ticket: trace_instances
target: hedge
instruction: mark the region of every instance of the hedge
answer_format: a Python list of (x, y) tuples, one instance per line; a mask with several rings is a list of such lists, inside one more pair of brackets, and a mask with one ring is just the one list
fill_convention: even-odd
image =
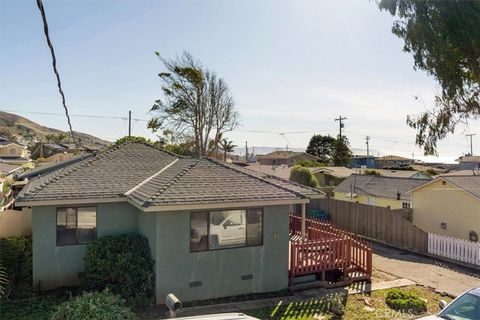
[(92, 242), (88, 243), (85, 258), (86, 283), (86, 288), (90, 290), (99, 290), (108, 289), (115, 294), (119, 295), (126, 300), (129, 305), (134, 306), (143, 306), (152, 304), (152, 296), (154, 276), (153, 275), (153, 261), (150, 255), (150, 249), (146, 238), (137, 234), (127, 234), (123, 235), (107, 236)]
[(386, 304), (391, 308), (398, 311), (410, 312), (417, 315), (423, 313), (427, 311), (427, 303), (423, 300), (418, 297), (415, 293), (411, 292), (407, 292), (401, 291), (397, 289), (392, 289), (387, 293), (386, 300)]
[(69, 300), (59, 305), (53, 313), (50, 320), (75, 320), (79, 319), (100, 320), (131, 320), (136, 319), (136, 315), (126, 306), (124, 301), (118, 296), (113, 294), (107, 290), (100, 292), (84, 293), (80, 296)]

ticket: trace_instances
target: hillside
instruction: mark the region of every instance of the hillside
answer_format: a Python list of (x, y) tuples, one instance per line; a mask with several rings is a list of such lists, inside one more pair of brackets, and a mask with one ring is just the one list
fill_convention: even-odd
[[(24, 117), (9, 113), (0, 111), (0, 134), (4, 135), (17, 142), (30, 146), (34, 144), (35, 142), (44, 140), (47, 135), (57, 135), (65, 132), (69, 137), (69, 133), (60, 130), (47, 127), (34, 122)], [(83, 146), (91, 148), (101, 148), (110, 144), (110, 142), (106, 141), (85, 133), (75, 132), (76, 136), (80, 138)]]

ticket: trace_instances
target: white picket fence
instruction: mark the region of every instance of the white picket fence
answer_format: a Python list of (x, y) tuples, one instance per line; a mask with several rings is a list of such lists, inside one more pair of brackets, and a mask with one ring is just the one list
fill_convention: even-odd
[(451, 259), (456, 260), (475, 265), (480, 265), (480, 243), (465, 240), (442, 235), (428, 233), (428, 253), (439, 256), (445, 257)]

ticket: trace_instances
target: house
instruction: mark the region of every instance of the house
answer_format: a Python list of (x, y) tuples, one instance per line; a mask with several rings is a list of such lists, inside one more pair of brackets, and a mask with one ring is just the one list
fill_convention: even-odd
[(386, 155), (388, 156), (379, 157), (375, 158), (375, 167), (378, 168), (397, 168), (408, 167), (414, 165), (415, 161), (414, 159), (405, 158), (400, 156), (390, 155)]
[(289, 235), (289, 214), (292, 207), (301, 204), (303, 217), (309, 199), (324, 197), (321, 192), (288, 181), (210, 159), (182, 157), (142, 143), (127, 142), (102, 152), (95, 156), (31, 180), (17, 197), (17, 206), (32, 207), (33, 271), (33, 285), (45, 290), (57, 287), (79, 284), (84, 270), (84, 258), (87, 242), (108, 235), (136, 232), (147, 237), (154, 261), (156, 303), (163, 303), (166, 294), (173, 293), (182, 300), (187, 301), (282, 290), (288, 287)]
[(77, 149), (73, 148), (69, 148), (69, 146), (59, 143), (50, 143), (38, 142), (32, 149), (31, 158), (35, 160), (39, 159), (40, 158), (47, 158), (60, 153), (64, 154), (67, 153), (74, 153), (78, 151)]
[[(433, 178), (428, 174), (424, 172), (420, 171), (411, 170), (407, 170), (385, 169), (375, 169), (374, 171), (381, 176), (390, 177), (412, 178), (415, 179), (427, 179), (429, 180)], [(361, 172), (365, 174), (365, 171)]]
[(27, 147), (12, 141), (6, 137), (0, 135), (0, 161), (2, 162), (14, 164), (19, 164), (29, 162), (28, 155)]
[(413, 209), (413, 223), (427, 232), (444, 235), (467, 240), (472, 240), (474, 235), (480, 235), (480, 175), (443, 175), (411, 190)]
[(374, 175), (366, 175), (352, 174), (336, 187), (334, 191), (334, 198), (339, 200), (357, 202), (364, 204), (373, 205), (383, 207), (389, 207), (392, 209), (411, 208), (411, 201), (410, 190), (423, 184), (431, 180), (411, 178), (386, 177)]
[(276, 151), (263, 155), (257, 155), (258, 162), (262, 165), (268, 165), (272, 166), (279, 165), (285, 165), (290, 166), (294, 165), (297, 161), (306, 160), (317, 161), (320, 159), (304, 152), (284, 151)]
[(273, 166), (271, 165), (263, 165), (257, 162), (255, 163), (251, 163), (246, 166), (247, 169), (270, 175), (279, 177), (283, 179), (287, 179), (287, 181), (290, 177), (291, 167), (286, 165)]
[(350, 162), (349, 166), (352, 168), (366, 168), (370, 169), (371, 168), (375, 168), (375, 157), (372, 156), (354, 155), (350, 158)]
[(459, 165), (457, 169), (458, 170), (467, 170), (480, 169), (480, 156), (476, 156), (466, 155), (455, 160), (459, 162)]
[(348, 177), (352, 174), (360, 172), (357, 170), (351, 169), (344, 167), (313, 167), (309, 168), (312, 173), (318, 180), (320, 189), (325, 192), (332, 192), (336, 186), (337, 186)]

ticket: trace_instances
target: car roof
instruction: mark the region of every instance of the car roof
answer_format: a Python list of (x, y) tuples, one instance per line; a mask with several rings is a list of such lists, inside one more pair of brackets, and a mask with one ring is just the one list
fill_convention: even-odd
[(204, 320), (251, 320), (258, 319), (246, 315), (241, 313), (224, 313), (220, 314), (213, 314), (188, 317), (176, 318), (185, 320), (189, 319)]
[(475, 288), (470, 290), (470, 291), (467, 292), (471, 294), (472, 294), (478, 297), (480, 297), (480, 286), (479, 288)]

